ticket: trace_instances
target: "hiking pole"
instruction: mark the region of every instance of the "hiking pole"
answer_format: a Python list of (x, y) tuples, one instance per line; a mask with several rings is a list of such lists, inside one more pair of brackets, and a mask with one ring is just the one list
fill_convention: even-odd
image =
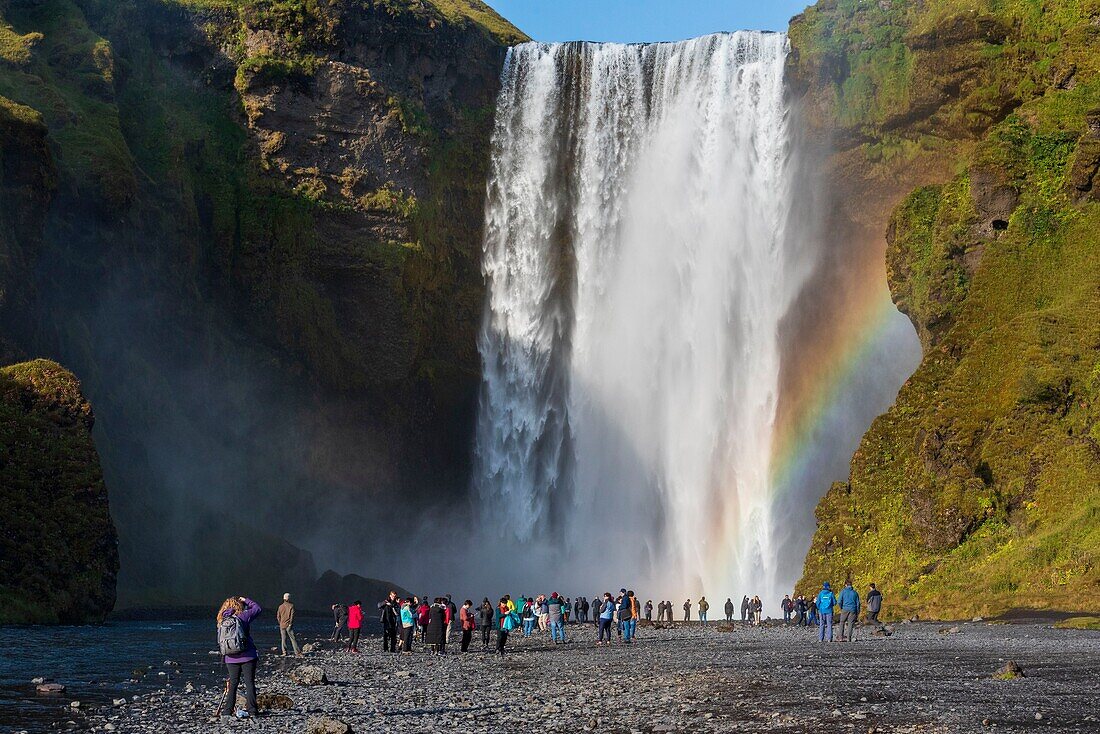
[(225, 681), (225, 688), (219, 702), (214, 715), (217, 717), (221, 715), (222, 709), (227, 697), (228, 697), (230, 680), (229, 682), (228, 676)]

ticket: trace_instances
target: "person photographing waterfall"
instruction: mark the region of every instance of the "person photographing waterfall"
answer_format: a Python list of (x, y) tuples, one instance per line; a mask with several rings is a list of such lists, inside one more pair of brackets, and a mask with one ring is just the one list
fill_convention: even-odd
[[(247, 597), (226, 598), (219, 609), (216, 618), (219, 650), (228, 673), (225, 692), (216, 712), (222, 717), (246, 719), (257, 715), (258, 711), (255, 686), (255, 676), (258, 658), (258, 652), (250, 632), (250, 624), (262, 611), (260, 605)], [(245, 709), (235, 711), (238, 687), (244, 682)]]

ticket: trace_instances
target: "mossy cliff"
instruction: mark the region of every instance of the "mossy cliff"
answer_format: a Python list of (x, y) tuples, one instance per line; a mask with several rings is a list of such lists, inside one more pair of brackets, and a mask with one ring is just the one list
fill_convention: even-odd
[(480, 2), (387, 0), (0, 0), (0, 142), (6, 174), (0, 194), (0, 349), (9, 363), (30, 354), (54, 357), (79, 375), (97, 411), (96, 437), (120, 535), (120, 598), (125, 604), (197, 602), (253, 573), (278, 588), (280, 568), (294, 583), (312, 573), (313, 558), (279, 539), (292, 538), (347, 568), (372, 569), (376, 553), (403, 532), (396, 524), (363, 540), (362, 513), (405, 512), (464, 491), (478, 370), (476, 336), (482, 300), (479, 254), (489, 135), (505, 46), (523, 36)]
[(0, 368), (0, 514), (5, 528), (0, 538), (0, 624), (36, 622), (84, 623), (102, 621), (115, 602), (115, 580), (119, 565), (117, 541), (107, 503), (107, 494), (91, 434), (93, 415), (75, 377), (55, 363), (41, 360)]
[(798, 591), (811, 594), (825, 578), (837, 583), (851, 577), (861, 590), (874, 580), (885, 590), (889, 616), (963, 617), (1019, 607), (1100, 610), (1100, 177), (1100, 2), (947, 0), (936, 2), (824, 0), (793, 20), (791, 74), (815, 132), (834, 147), (831, 172), (840, 192), (832, 218), (849, 228), (886, 239), (887, 274), (896, 305), (911, 318), (924, 346), (924, 359), (889, 411), (874, 422), (852, 460), (849, 481), (833, 485), (816, 509), (818, 524)]

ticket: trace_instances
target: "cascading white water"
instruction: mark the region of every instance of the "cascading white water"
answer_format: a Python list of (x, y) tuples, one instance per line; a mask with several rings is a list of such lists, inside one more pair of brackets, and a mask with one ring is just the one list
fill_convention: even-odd
[(645, 576), (668, 590), (744, 589), (774, 595), (778, 581), (772, 541), (770, 468), (780, 373), (779, 327), (814, 265), (814, 253), (788, 231), (793, 179), (783, 76), (788, 40), (781, 34), (738, 32), (667, 44), (522, 44), (507, 55), (497, 113), (488, 190), (484, 266), (489, 298), (480, 345), (484, 372), (476, 440), (475, 491), (487, 524), (530, 544), (558, 544), (595, 563), (581, 566), (594, 582), (609, 565), (621, 576)]

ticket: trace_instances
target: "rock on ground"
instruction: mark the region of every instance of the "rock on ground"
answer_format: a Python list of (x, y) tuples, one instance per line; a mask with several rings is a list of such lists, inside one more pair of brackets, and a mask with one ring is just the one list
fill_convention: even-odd
[[(301, 686), (292, 681), (305, 667), (274, 656), (262, 656), (258, 682), (261, 694), (289, 704), (284, 710), (271, 705), (258, 722), (261, 729), (276, 732), (454, 731), (469, 734), (527, 731), (551, 725), (560, 731), (620, 734), (663, 732), (758, 732), (796, 734), (826, 726), (830, 731), (964, 734), (995, 726), (1000, 733), (1029, 731), (1100, 732), (1100, 713), (1094, 705), (1100, 693), (1094, 662), (1100, 658), (1100, 633), (1035, 625), (961, 624), (965, 634), (940, 635), (937, 624), (913, 623), (898, 627), (890, 638), (874, 637), (861, 628), (855, 643), (816, 643), (816, 630), (780, 626), (755, 628), (735, 624), (721, 633), (716, 625), (639, 630), (638, 644), (596, 648), (592, 626), (569, 626), (567, 645), (552, 645), (547, 636), (511, 636), (503, 659), (482, 648), (478, 632), (470, 652), (462, 655), (455, 640), (441, 658), (419, 646), (409, 655), (382, 653), (380, 638), (364, 639), (359, 655), (327, 650), (309, 656), (331, 685)], [(88, 712), (86, 722), (95, 731), (109, 722), (122, 732), (227, 733), (239, 730), (243, 724), (210, 721), (222, 687), (196, 685), (194, 694), (183, 693), (185, 681), (178, 681), (127, 706)], [(1028, 676), (1007, 684), (990, 676), (1009, 660), (1027, 669)]]

